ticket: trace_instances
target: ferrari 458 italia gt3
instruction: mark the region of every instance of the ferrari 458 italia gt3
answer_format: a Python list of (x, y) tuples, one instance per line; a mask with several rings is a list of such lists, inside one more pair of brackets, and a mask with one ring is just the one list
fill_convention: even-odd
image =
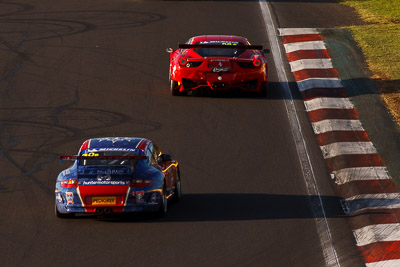
[(268, 76), (268, 65), (261, 45), (251, 45), (249, 41), (245, 38), (237, 36), (223, 35), (204, 35), (190, 38), (185, 44), (179, 44), (179, 48), (176, 51), (169, 47), (166, 51), (170, 53), (170, 71), (169, 69), (170, 88), (172, 95), (182, 95), (189, 91), (199, 91), (203, 90), (220, 91), (226, 91), (230, 89), (237, 89), (243, 91), (255, 92), (265, 96), (267, 88)]

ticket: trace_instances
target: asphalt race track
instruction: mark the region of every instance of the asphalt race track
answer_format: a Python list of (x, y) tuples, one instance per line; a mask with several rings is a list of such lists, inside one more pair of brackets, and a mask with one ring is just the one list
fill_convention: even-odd
[[(184, 1), (74, 0), (0, 1), (0, 212), (0, 257), (2, 266), (111, 266), (250, 266), (326, 266), (315, 219), (324, 216), (313, 212), (316, 196), (308, 196), (283, 97), (271, 54), (266, 55), (270, 65), (270, 99), (247, 96), (234, 97), (224, 94), (211, 97), (171, 97), (168, 85), (168, 47), (177, 48), (177, 42), (184, 42), (193, 35), (208, 34), (229, 34), (246, 36), (253, 43), (270, 47), (258, 1)], [(137, 136), (151, 139), (180, 161), (184, 196), (182, 202), (170, 205), (166, 219), (152, 219), (145, 216), (119, 217), (79, 217), (69, 220), (57, 219), (54, 214), (54, 183), (59, 172), (67, 167), (68, 163), (59, 164), (59, 154), (75, 154), (86, 138), (105, 136)], [(354, 240), (333, 188), (319, 150), (300, 101), (295, 99), (308, 149), (323, 202), (333, 244), (341, 266), (362, 266), (362, 261), (354, 245)], [(279, 27), (311, 27), (311, 14), (303, 21), (294, 11), (331, 4), (322, 1), (271, 1)], [(326, 27), (336, 26), (332, 19)]]

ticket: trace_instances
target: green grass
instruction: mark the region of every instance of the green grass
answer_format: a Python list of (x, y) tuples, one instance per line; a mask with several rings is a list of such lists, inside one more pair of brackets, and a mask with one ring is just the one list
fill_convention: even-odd
[(376, 75), (396, 80), (400, 78), (400, 25), (390, 24), (371, 24), (373, 25), (353, 26), (349, 27), (351, 30), (355, 39), (359, 44), (367, 58), (367, 62), (372, 70)]
[(338, 2), (355, 8), (360, 14), (362, 18), (369, 22), (374, 22), (383, 21), (395, 23), (400, 23), (400, 4), (399, 0), (337, 0)]
[(361, 18), (368, 23), (367, 25), (355, 26), (349, 26), (354, 38), (359, 44), (366, 58), (369, 68), (375, 74), (372, 78), (376, 79), (378, 85), (382, 93), (382, 97), (397, 123), (400, 125), (400, 0), (335, 0), (339, 3), (350, 6), (356, 9)]

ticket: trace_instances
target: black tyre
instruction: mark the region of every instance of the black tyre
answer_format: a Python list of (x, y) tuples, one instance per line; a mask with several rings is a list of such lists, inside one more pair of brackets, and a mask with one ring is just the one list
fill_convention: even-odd
[(179, 91), (179, 85), (177, 81), (171, 80), (170, 83), (170, 90), (172, 95), (175, 96), (181, 95), (181, 93)]
[(166, 187), (164, 182), (163, 186), (162, 197), (162, 203), (157, 213), (156, 214), (157, 217), (162, 218), (160, 217), (165, 217), (167, 215), (168, 205), (168, 201), (166, 193)]
[(56, 204), (55, 205), (55, 214), (57, 218), (67, 219), (68, 218), (73, 218), (74, 216), (74, 214), (72, 213), (61, 213), (59, 212)]
[(178, 169), (177, 175), (177, 179), (175, 187), (174, 196), (174, 200), (176, 201), (180, 201), (182, 198), (182, 193), (181, 182), (180, 173)]

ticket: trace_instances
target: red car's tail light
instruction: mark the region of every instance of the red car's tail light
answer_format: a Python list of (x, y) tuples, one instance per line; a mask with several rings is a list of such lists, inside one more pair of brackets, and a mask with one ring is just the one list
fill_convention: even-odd
[(154, 184), (154, 180), (150, 179), (133, 179), (131, 183), (131, 187), (143, 187), (152, 186), (150, 185)]
[(179, 64), (182, 66), (185, 66), (187, 63), (187, 59), (185, 57), (181, 57), (179, 60)]
[(261, 60), (257, 58), (253, 60), (253, 65), (256, 67), (260, 67), (261, 65)]
[(77, 188), (78, 184), (78, 179), (69, 179), (65, 180), (62, 180), (61, 183), (61, 187), (68, 188)]

